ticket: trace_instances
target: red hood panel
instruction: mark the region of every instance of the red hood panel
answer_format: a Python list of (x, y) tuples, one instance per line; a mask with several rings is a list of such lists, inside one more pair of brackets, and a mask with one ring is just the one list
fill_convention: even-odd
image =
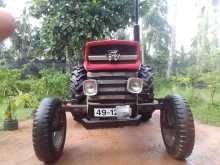
[[(100, 70), (105, 71), (126, 70), (132, 70), (137, 71), (139, 68), (141, 64), (141, 54), (140, 47), (139, 43), (135, 41), (121, 40), (102, 40), (100, 41), (96, 41), (88, 42), (86, 45), (85, 49), (84, 62), (84, 66), (87, 71), (98, 71)], [(136, 51), (137, 59), (135, 63), (117, 64), (110, 63), (108, 64), (96, 64), (90, 63), (89, 59), (88, 57), (90, 52), (90, 48), (95, 46), (99, 46), (100, 45), (129, 45), (137, 47)]]

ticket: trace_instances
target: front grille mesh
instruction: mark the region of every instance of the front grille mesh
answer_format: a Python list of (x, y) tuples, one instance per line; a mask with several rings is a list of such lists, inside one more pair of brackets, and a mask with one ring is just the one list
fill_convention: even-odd
[(112, 44), (110, 45), (102, 45), (94, 46), (90, 48), (90, 54), (93, 55), (101, 55), (106, 54), (108, 50), (117, 50), (119, 51), (121, 55), (132, 55), (136, 54), (136, 47), (131, 45), (119, 44), (112, 45)]
[[(137, 59), (136, 50), (137, 52), (137, 47), (132, 45), (120, 44), (116, 44), (114, 45), (102, 45), (94, 46), (90, 48), (89, 55), (88, 57), (91, 64), (102, 64), (117, 63), (122, 64), (135, 63)], [(110, 51), (117, 51), (118, 55), (119, 53), (120, 55), (119, 59), (115, 61), (115, 60), (110, 61), (108, 57), (109, 50)]]
[(127, 82), (128, 78), (133, 77), (137, 77), (137, 73), (135, 72), (88, 72), (87, 75), (88, 79), (93, 79), (97, 80), (98, 86), (98, 93), (96, 96), (88, 97), (88, 101), (90, 102), (99, 103), (123, 103), (127, 102), (132, 103), (136, 101), (136, 95), (132, 94), (130, 94), (127, 90)]

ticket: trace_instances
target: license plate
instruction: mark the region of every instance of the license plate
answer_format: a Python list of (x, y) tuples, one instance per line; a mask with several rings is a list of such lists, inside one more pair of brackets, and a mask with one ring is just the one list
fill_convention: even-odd
[(117, 117), (117, 112), (116, 108), (94, 108), (94, 116), (97, 117)]

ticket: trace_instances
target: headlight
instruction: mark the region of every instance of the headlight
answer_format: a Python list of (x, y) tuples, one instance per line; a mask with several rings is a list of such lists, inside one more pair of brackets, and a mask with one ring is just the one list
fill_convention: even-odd
[(142, 92), (143, 86), (143, 80), (139, 78), (129, 78), (128, 81), (127, 86), (127, 90), (132, 93), (137, 93), (137, 94)]
[(89, 96), (93, 96), (97, 94), (97, 84), (96, 80), (85, 80), (83, 83), (83, 91), (85, 95)]

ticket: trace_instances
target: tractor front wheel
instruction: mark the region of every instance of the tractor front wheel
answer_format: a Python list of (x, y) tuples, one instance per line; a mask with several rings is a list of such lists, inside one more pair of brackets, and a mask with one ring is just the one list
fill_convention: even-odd
[(183, 98), (179, 96), (168, 96), (164, 99), (163, 104), (163, 108), (161, 113), (161, 117), (160, 121), (161, 125), (161, 129), (163, 140), (165, 144), (167, 152), (172, 156), (177, 159), (183, 160), (189, 156), (192, 152), (194, 145), (195, 132), (194, 125), (193, 117), (190, 108)]
[(61, 102), (59, 99), (50, 97), (43, 100), (40, 105), (38, 110), (37, 111), (34, 115), (33, 128), (32, 133), (34, 152), (35, 150), (36, 155), (39, 159), (40, 160), (46, 163), (52, 163), (58, 160), (61, 156), (62, 155), (65, 142), (66, 132), (66, 116), (64, 111), (62, 111), (61, 106)]

